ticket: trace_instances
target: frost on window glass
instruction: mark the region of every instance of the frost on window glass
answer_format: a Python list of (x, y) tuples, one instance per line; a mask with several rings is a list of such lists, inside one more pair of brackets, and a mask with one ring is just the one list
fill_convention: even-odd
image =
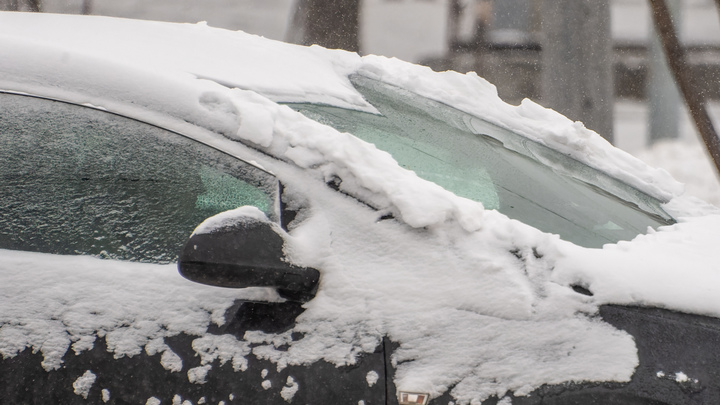
[(0, 94), (0, 177), (2, 192), (0, 203), (0, 248), (63, 254), (85, 254), (108, 258), (148, 262), (167, 263), (176, 260), (178, 252), (195, 227), (209, 216), (244, 205), (254, 205), (273, 218), (277, 189), (276, 179), (263, 171), (212, 148), (174, 133), (144, 123), (90, 108), (26, 96)]
[(448, 128), (446, 124), (414, 111), (383, 110), (384, 116), (379, 116), (333, 107), (308, 104), (296, 104), (291, 105), (310, 118), (344, 132), (348, 132), (390, 153), (400, 165), (407, 169), (412, 170), (420, 177), (438, 184), (460, 196), (481, 202), (487, 209), (498, 209), (500, 204), (498, 191), (485, 166), (486, 162), (481, 161), (472, 148), (460, 148), (448, 147), (455, 139), (447, 137)]

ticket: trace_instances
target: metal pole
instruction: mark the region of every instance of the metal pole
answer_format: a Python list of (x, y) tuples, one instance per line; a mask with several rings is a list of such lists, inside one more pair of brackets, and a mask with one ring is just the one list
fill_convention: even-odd
[(543, 40), (542, 45), (541, 99), (543, 105), (552, 108), (574, 120), (580, 120), (590, 129), (594, 130), (611, 142), (613, 141), (613, 97), (612, 46), (610, 32), (610, 9), (608, 0), (543, 0), (541, 10)]
[(686, 61), (684, 52), (679, 43), (669, 10), (664, 0), (650, 0), (654, 23), (663, 45), (668, 63), (688, 107), (697, 129), (702, 138), (719, 174), (720, 174), (720, 141), (715, 130), (705, 107), (705, 101), (703, 95), (693, 81), (689, 66)]

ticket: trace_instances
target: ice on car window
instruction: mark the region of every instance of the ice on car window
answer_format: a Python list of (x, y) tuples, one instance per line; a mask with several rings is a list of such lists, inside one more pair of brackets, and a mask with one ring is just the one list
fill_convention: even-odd
[(354, 85), (378, 111), (379, 115), (321, 105), (295, 104), (289, 105), (311, 118), (363, 139), (390, 153), (400, 165), (416, 172), (420, 177), (438, 184), (460, 196), (482, 202), (486, 208), (494, 209), (543, 231), (558, 234), (564, 239), (586, 247), (600, 247), (605, 244), (631, 239), (653, 227), (674, 223), (673, 219), (662, 210), (659, 201), (577, 161), (502, 128), (448, 106), (373, 80), (358, 76), (353, 78)]
[(231, 210), (240, 206), (249, 205), (255, 206), (267, 214), (272, 213), (272, 202), (268, 197), (267, 191), (238, 178), (230, 175), (212, 167), (203, 165), (199, 171), (200, 178), (204, 189), (203, 193), (197, 196), (195, 206), (197, 210), (204, 211), (221, 212)]
[(243, 205), (254, 205), (273, 218), (277, 191), (277, 181), (270, 174), (217, 150), (172, 132), (134, 120), (90, 108), (32, 97), (0, 93), (0, 228), (0, 248), (63, 254), (85, 254), (108, 258), (160, 263), (172, 263), (195, 227), (208, 217)]

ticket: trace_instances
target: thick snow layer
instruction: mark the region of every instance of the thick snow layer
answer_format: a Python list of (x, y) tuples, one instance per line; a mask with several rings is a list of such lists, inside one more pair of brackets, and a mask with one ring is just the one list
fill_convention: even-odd
[(288, 376), (286, 381), (286, 385), (282, 388), (281, 393), (282, 398), (287, 402), (290, 403), (297, 392), (299, 388), (299, 384), (296, 382), (292, 376)]
[[(526, 100), (517, 108), (501, 101), (494, 86), (473, 74), (461, 74), (454, 72), (434, 73), (430, 69), (392, 59), (370, 55), (362, 58), (348, 52), (327, 50), (316, 46), (308, 48), (271, 41), (248, 34), (217, 29), (204, 25), (170, 24), (99, 17), (91, 18), (45, 15), (41, 16), (0, 14), (1, 35), (6, 32), (16, 40), (61, 43), (66, 60), (72, 53), (144, 67), (191, 74), (198, 78), (212, 80), (225, 86), (253, 90), (273, 99), (286, 102), (299, 101), (322, 103), (371, 111), (373, 110), (347, 80), (350, 73), (359, 73), (393, 84), (484, 118), (556, 149), (622, 180), (633, 186), (665, 200), (682, 193), (682, 187), (664, 171), (650, 168), (630, 155), (614, 148), (595, 133), (555, 112)], [(268, 118), (264, 112), (256, 110), (246, 116), (252, 132), (240, 127), (238, 134), (261, 134), (262, 120)], [(211, 104), (224, 109), (231, 106), (211, 97)], [(254, 142), (264, 146), (262, 140)]]
[(603, 250), (580, 249), (573, 245), (563, 245), (563, 253), (553, 274), (553, 279), (560, 283), (584, 282), (595, 295), (592, 300), (598, 303), (639, 304), (713, 316), (720, 315), (720, 303), (717, 288), (720, 283), (720, 275), (715, 264), (720, 262), (720, 253), (717, 248), (717, 230), (720, 226), (720, 214), (700, 217), (684, 218), (681, 222), (637, 237), (631, 242), (620, 242), (615, 245), (606, 245)]
[(368, 384), (369, 387), (372, 387), (378, 381), (379, 377), (378, 373), (374, 371), (369, 371), (366, 376), (366, 380)]
[[(162, 366), (171, 371), (185, 370), (163, 339), (181, 333), (199, 336), (192, 344), (203, 364), (186, 372), (190, 382), (202, 383), (213, 361), (230, 362), (239, 373), (247, 367), (247, 355), (267, 359), (280, 368), (323, 360), (339, 365), (354, 364), (362, 353), (372, 353), (385, 335), (401, 345), (393, 355), (398, 389), (439, 395), (449, 389), (459, 405), (512, 392), (521, 396), (542, 385), (574, 381), (629, 381), (638, 362), (633, 338), (596, 318), (598, 305), (605, 303), (644, 304), (720, 316), (714, 231), (720, 224), (720, 216), (692, 217), (711, 211), (678, 196), (682, 188), (667, 175), (614, 148), (577, 123), (527, 101), (517, 108), (501, 102), (492, 86), (473, 74), (437, 73), (395, 60), (281, 44), (245, 34), (218, 30), (202, 25), (171, 25), (100, 18), (14, 15), (0, 13), (0, 72), (0, 87), (90, 104), (182, 131), (245, 159), (254, 159), (284, 182), (286, 195), (304, 209), (284, 236), (288, 261), (321, 270), (320, 287), (293, 329), (279, 336), (250, 331), (243, 336), (217, 336), (206, 333), (211, 322), (222, 324), (224, 311), (238, 298), (279, 301), (276, 293), (264, 289), (230, 290), (193, 284), (177, 275), (175, 267), (106, 261), (87, 257), (61, 257), (36, 253), (0, 251), (0, 353), (7, 358), (28, 347), (43, 352), (46, 370), (59, 368), (69, 348), (79, 352), (92, 348), (96, 337), (104, 337), (116, 357), (162, 352)], [(455, 195), (399, 167), (391, 156), (370, 144), (313, 121), (272, 100), (320, 102), (372, 111), (347, 80), (353, 72), (373, 77), (466, 110), (569, 154), (670, 202), (682, 223), (602, 249), (583, 249)], [(198, 232), (209, 231), (247, 208), (209, 220)], [(289, 398), (304, 388), (290, 379), (282, 389)], [(592, 298), (572, 291), (571, 284), (587, 285), (595, 294)], [(325, 185), (339, 178), (342, 194)], [(302, 332), (304, 339), (291, 340), (291, 332)], [(242, 143), (278, 158), (273, 160)], [(215, 132), (199, 131), (194, 124)]]

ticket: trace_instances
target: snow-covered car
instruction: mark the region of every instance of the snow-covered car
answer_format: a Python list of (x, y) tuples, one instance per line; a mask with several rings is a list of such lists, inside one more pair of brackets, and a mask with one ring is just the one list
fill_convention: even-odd
[(0, 403), (267, 404), (713, 404), (720, 398), (720, 288), (717, 209), (681, 193), (683, 187), (662, 170), (650, 168), (577, 123), (527, 100), (517, 107), (501, 102), (494, 87), (473, 73), (439, 72), (393, 59), (287, 44), (198, 24), (176, 24), (95, 17), (0, 12)]

